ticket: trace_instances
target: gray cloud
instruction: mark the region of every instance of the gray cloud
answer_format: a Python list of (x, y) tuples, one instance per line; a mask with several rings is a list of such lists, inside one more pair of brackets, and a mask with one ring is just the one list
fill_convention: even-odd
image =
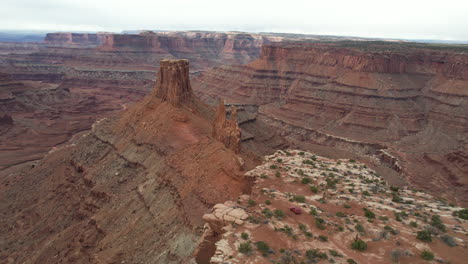
[(465, 13), (468, 9), (468, 1), (458, 0), (433, 1), (407, 0), (380, 1), (376, 0), (339, 1), (335, 0), (322, 1), (304, 0), (272, 0), (266, 1), (244, 0), (229, 1), (221, 0), (166, 0), (162, 1), (134, 0), (2, 0), (0, 4), (0, 29), (32, 29), (56, 31), (118, 31), (132, 29), (153, 29), (186, 30), (194, 29), (209, 30), (219, 30), (268, 31), (302, 33), (346, 35), (373, 37), (404, 38), (419, 38), (468, 40), (468, 17)]

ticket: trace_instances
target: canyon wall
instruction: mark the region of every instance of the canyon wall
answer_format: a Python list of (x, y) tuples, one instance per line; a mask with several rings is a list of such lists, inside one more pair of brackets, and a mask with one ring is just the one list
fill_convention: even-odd
[[(299, 141), (370, 155), (398, 171), (404, 178), (420, 187), (442, 194), (447, 198), (467, 204), (467, 161), (464, 154), (457, 156), (457, 165), (448, 158), (456, 153), (466, 153), (466, 132), (468, 128), (468, 89), (468, 55), (448, 50), (435, 50), (430, 48), (403, 48), (396, 44), (390, 49), (386, 45), (368, 43), (357, 48), (351, 48), (339, 43), (321, 43), (315, 44), (283, 42), (264, 46), (260, 58), (247, 65), (218, 67), (197, 76), (194, 82), (194, 89), (201, 98), (211, 102), (221, 99), (234, 104), (238, 103), (259, 105), (257, 119), (271, 125), (283, 136)], [(427, 158), (429, 154), (437, 157), (435, 162)]]
[[(175, 263), (190, 263), (203, 230), (202, 215), (212, 206), (227, 199), (234, 199), (249, 188), (245, 179), (242, 159), (210, 135), (215, 109), (204, 104), (187, 92), (188, 62), (184, 60), (162, 61), (159, 76), (163, 76), (150, 94), (141, 101), (115, 117), (101, 120), (94, 125), (92, 130), (71, 144), (56, 149), (34, 166), (0, 178), (1, 220), (0, 241), (0, 259), (6, 263)], [(172, 78), (164, 78), (168, 72), (172, 74)]]

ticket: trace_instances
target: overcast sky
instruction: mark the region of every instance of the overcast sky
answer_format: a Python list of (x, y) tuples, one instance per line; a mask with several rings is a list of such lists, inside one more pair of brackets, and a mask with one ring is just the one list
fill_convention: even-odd
[(422, 39), (468, 40), (468, 0), (389, 0), (385, 1), (375, 0), (283, 0), (279, 1), (273, 0), (162, 0), (0, 0), (0, 29), (42, 30), (49, 31), (116, 31), (142, 29), (181, 30), (209, 30), (228, 31), (233, 30), (255, 32), (263, 31), (375, 37)]

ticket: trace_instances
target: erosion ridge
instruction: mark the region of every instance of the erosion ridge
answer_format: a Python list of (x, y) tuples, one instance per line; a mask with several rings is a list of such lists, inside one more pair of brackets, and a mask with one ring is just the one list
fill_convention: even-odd
[[(467, 90), (468, 55), (447, 49), (436, 50), (422, 47), (414, 48), (400, 48), (398, 44), (364, 43), (357, 48), (338, 43), (281, 42), (263, 46), (260, 58), (248, 64), (217, 67), (196, 77), (193, 82), (195, 93), (204, 100), (210, 102), (223, 99), (230, 103), (239, 103), (257, 105), (257, 119), (274, 127), (279, 134), (296, 142), (300, 146), (315, 150), (315, 146), (325, 146), (369, 154), (393, 167), (410, 183), (463, 204), (467, 203), (466, 176), (467, 161), (464, 154), (455, 159), (446, 158), (457, 153), (467, 153), (464, 149), (468, 121), (465, 113), (468, 111)], [(432, 156), (440, 162), (429, 162), (428, 155)], [(379, 146), (369, 152), (367, 146)], [(465, 165), (460, 166), (453, 163), (454, 159)]]
[(188, 93), (188, 62), (184, 60), (162, 61), (158, 76), (162, 77), (150, 94), (141, 101), (115, 117), (103, 119), (93, 125), (93, 129), (73, 143), (57, 148), (34, 166), (2, 178), (0, 186), (1, 212), (0, 249), (0, 260), (7, 263), (61, 263), (65, 262), (86, 263), (183, 263), (193, 259), (193, 253), (198, 244), (203, 224), (202, 215), (214, 204), (237, 197), (248, 190), (248, 182), (244, 176), (244, 162), (242, 158), (211, 136), (214, 110)]

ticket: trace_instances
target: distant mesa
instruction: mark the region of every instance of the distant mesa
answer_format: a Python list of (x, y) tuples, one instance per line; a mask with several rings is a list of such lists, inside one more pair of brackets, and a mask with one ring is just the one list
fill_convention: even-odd
[(189, 77), (189, 61), (184, 59), (178, 60), (160, 60), (160, 67), (155, 87), (155, 95), (159, 98), (170, 103), (175, 106), (179, 106), (184, 103), (190, 102), (193, 97), (193, 93), (190, 82)]

